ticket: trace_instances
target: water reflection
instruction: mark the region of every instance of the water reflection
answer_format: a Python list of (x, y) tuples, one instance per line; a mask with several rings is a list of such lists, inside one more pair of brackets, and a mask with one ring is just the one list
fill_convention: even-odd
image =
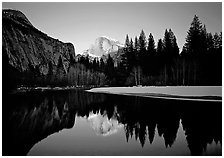
[(109, 120), (106, 112), (106, 110), (102, 116), (100, 113), (95, 114), (93, 113), (88, 117), (88, 121), (89, 121), (96, 134), (99, 135), (108, 136), (117, 132), (117, 130), (123, 127), (124, 126), (120, 123), (119, 123), (117, 119), (119, 115), (118, 116), (116, 105), (114, 108), (114, 113), (113, 115)]
[[(97, 135), (108, 136), (114, 135), (119, 129), (124, 128), (127, 144), (134, 140), (140, 143), (143, 149), (148, 144), (153, 144), (156, 138), (156, 134), (165, 141), (159, 145), (171, 149), (177, 138), (180, 123), (183, 128), (188, 147), (192, 155), (206, 155), (207, 146), (211, 145), (215, 146), (221, 143), (222, 131), (222, 105), (218, 102), (202, 102), (180, 101), (146, 98), (105, 94), (98, 94), (88, 93), (81, 90), (66, 90), (68, 91), (48, 92), (31, 92), (27, 94), (19, 94), (8, 96), (7, 106), (3, 106), (3, 155), (26, 155), (35, 144), (50, 135), (63, 129), (70, 129), (77, 125), (75, 121), (77, 117), (85, 118), (89, 123)], [(217, 155), (221, 155), (221, 150), (215, 150), (212, 154)], [(115, 144), (118, 142), (110, 142)]]

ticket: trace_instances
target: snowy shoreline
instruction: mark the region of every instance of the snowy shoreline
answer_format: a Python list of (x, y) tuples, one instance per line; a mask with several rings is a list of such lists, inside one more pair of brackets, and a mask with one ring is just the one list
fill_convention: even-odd
[(145, 97), (158, 98), (169, 99), (188, 100), (209, 101), (222, 101), (222, 86), (173, 86), (161, 87), (157, 87), (151, 86), (153, 87), (149, 87), (145, 86), (147, 87), (111, 87), (95, 88), (88, 90), (85, 91), (89, 92), (98, 93), (107, 93), (125, 95), (129, 95)]

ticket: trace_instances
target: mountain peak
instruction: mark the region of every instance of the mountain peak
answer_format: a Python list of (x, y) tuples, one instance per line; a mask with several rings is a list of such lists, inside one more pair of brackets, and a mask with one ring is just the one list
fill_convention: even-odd
[(4, 18), (10, 19), (16, 22), (17, 24), (18, 22), (23, 25), (28, 25), (32, 27), (33, 27), (33, 26), (29, 20), (27, 18), (21, 11), (17, 10), (7, 9), (3, 9), (2, 12), (3, 19)]
[(105, 36), (101, 36), (98, 38), (105, 38), (111, 41), (118, 42), (120, 42), (118, 40), (114, 39), (104, 35)]
[(95, 43), (91, 45), (91, 47), (85, 51), (85, 54), (87, 54), (100, 57), (104, 55), (106, 55), (112, 52), (117, 52), (119, 48), (121, 48), (125, 46), (119, 42), (119, 41), (109, 37), (105, 36), (101, 36), (97, 38), (96, 37)]

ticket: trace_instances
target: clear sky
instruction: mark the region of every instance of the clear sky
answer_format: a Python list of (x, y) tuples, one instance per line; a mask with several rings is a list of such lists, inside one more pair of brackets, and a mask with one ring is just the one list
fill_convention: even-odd
[(107, 36), (118, 40), (122, 43), (124, 43), (126, 34), (133, 38), (139, 35), (142, 28), (148, 38), (149, 33), (152, 33), (157, 44), (158, 38), (163, 38), (165, 30), (171, 28), (177, 38), (178, 45), (181, 51), (186, 38), (188, 30), (195, 14), (198, 16), (202, 23), (206, 25), (207, 31), (213, 33), (222, 31), (222, 6), (221, 2), (212, 3), (206, 2), (208, 3), (201, 2), (197, 3), (193, 2), (182, 3), (184, 2), (177, 3), (165, 2), (142, 2), (138, 3), (134, 2), (118, 2), (114, 3), (108, 2), (101, 3), (87, 2), (82, 3), (74, 2), (29, 2), (31, 3), (23, 2), (6, 2), (2, 3), (2, 8), (9, 8), (19, 10), (23, 12), (34, 26), (43, 32), (54, 38), (58, 39), (64, 42), (70, 42), (74, 44), (77, 53), (80, 53), (84, 50), (88, 49), (98, 36)]

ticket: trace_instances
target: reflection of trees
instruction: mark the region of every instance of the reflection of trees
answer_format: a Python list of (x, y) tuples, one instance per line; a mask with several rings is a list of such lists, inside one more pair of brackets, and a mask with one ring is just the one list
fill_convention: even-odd
[(179, 127), (179, 123), (180, 117), (179, 118), (178, 113), (175, 112), (172, 105), (168, 104), (169, 105), (164, 105), (164, 107), (161, 111), (160, 116), (158, 120), (157, 127), (159, 136), (163, 136), (164, 138), (165, 146), (168, 147), (168, 146), (171, 147), (174, 142), (176, 138), (177, 132)]
[[(102, 110), (98, 107), (101, 105), (103, 105), (103, 103), (105, 100), (105, 95), (101, 94), (95, 94), (87, 93), (83, 91), (77, 90), (72, 90), (74, 91), (69, 91), (67, 97), (68, 95), (68, 103), (72, 108), (76, 109), (78, 115), (83, 117), (86, 116), (88, 117), (90, 112), (93, 111), (95, 113), (99, 111), (97, 110)], [(103, 114), (103, 109), (102, 112), (101, 114)]]
[(172, 107), (172, 105), (168, 105), (168, 101), (165, 106), (164, 103), (159, 101), (159, 100), (156, 101), (148, 98), (130, 97), (126, 97), (126, 99), (121, 106), (118, 106), (119, 111), (121, 116), (123, 116), (121, 119), (122, 123), (125, 124), (125, 128), (127, 140), (128, 141), (130, 135), (132, 139), (133, 133), (135, 136), (136, 141), (138, 139), (142, 146), (143, 147), (146, 141), (147, 136), (150, 143), (152, 145), (154, 137), (156, 125), (157, 125), (159, 136), (163, 136), (165, 142), (166, 148), (169, 144), (170, 148), (174, 142), (176, 138), (177, 131), (179, 127), (179, 122), (180, 118), (179, 117), (171, 107)]
[(3, 155), (25, 155), (34, 144), (51, 134), (59, 131), (65, 128), (72, 128), (74, 125), (76, 115), (88, 118), (90, 113), (95, 114), (99, 113), (104, 116), (108, 117), (108, 119), (118, 120), (118, 122), (124, 124), (127, 143), (129, 139), (137, 139), (143, 148), (146, 143), (153, 144), (156, 128), (160, 137), (164, 138), (165, 147), (171, 147), (176, 139), (180, 121), (181, 120), (185, 133), (187, 142), (192, 155), (199, 155), (205, 150), (208, 143), (221, 141), (221, 126), (222, 128), (221, 119), (221, 104), (217, 103), (195, 102), (166, 100), (145, 98), (129, 96), (111, 95), (87, 93), (79, 90), (73, 90), (71, 91), (45, 92), (37, 93), (31, 93), (24, 95), (17, 95), (8, 100), (8, 109), (4, 108), (3, 119)]
[(113, 104), (117, 104), (118, 111), (120, 118), (120, 122), (124, 124), (126, 135), (127, 143), (132, 137), (139, 141), (142, 146), (143, 147), (147, 140), (146, 138), (148, 137), (149, 143), (153, 143), (155, 133), (155, 129), (157, 126), (158, 134), (164, 138), (164, 142), (166, 147), (171, 147), (176, 139), (180, 121), (180, 119), (183, 126), (188, 144), (190, 150), (192, 155), (200, 155), (204, 151), (206, 151), (207, 144), (211, 144), (213, 139), (217, 144), (219, 140), (221, 143), (221, 126), (222, 128), (221, 119), (222, 114), (221, 111), (221, 103), (202, 102), (178, 101), (153, 99), (136, 97), (123, 97), (117, 96), (116, 102)]
[(188, 144), (188, 146), (190, 150), (192, 155), (201, 155), (202, 152), (207, 150), (206, 149), (207, 145), (212, 143), (213, 139), (217, 145), (218, 141), (220, 141), (221, 143), (222, 129), (222, 107), (219, 105), (222, 103), (213, 103), (212, 109), (210, 104), (205, 102), (200, 106), (194, 105), (194, 112), (189, 116), (188, 117), (189, 110), (185, 109), (186, 113), (183, 113), (182, 122)]

